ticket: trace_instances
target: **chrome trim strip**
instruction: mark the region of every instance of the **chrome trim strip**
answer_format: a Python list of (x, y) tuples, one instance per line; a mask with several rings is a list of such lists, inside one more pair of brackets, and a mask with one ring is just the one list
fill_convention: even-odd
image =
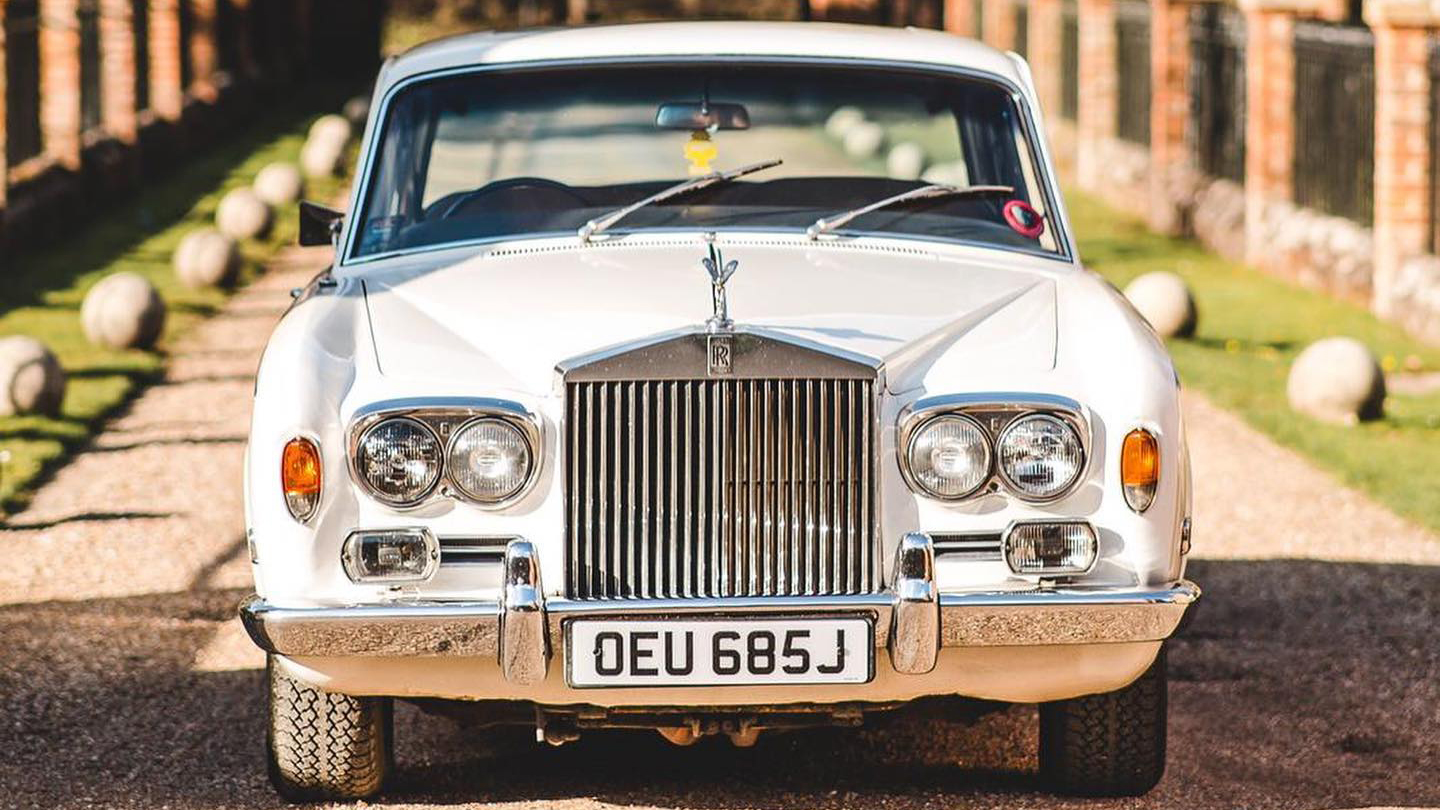
[[(1159, 641), (1173, 634), (1187, 608), (1201, 596), (1200, 588), (1187, 580), (1153, 588), (1029, 587), (1012, 591), (988, 591), (939, 594), (941, 647), (1065, 645)], [(501, 605), (495, 601), (400, 603), (330, 607), (280, 608), (254, 595), (240, 604), (240, 616), (253, 642), (266, 651), (282, 655), (325, 657), (467, 656), (498, 660), (501, 644)], [(544, 604), (549, 632), (555, 632), (564, 618), (665, 615), (839, 612), (870, 612), (876, 617), (876, 646), (888, 644), (895, 595), (884, 593), (819, 597), (765, 597), (722, 599), (642, 599), (604, 602), (551, 599)]]

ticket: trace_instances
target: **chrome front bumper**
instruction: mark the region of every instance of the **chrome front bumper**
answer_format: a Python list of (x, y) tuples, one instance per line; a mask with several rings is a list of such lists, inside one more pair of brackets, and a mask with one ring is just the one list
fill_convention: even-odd
[(239, 613), (252, 640), (265, 651), (287, 656), (354, 657), (470, 656), (498, 659), (506, 679), (517, 686), (538, 683), (545, 678), (566, 621), (575, 618), (654, 617), (717, 614), (787, 615), (857, 613), (874, 617), (876, 648), (887, 648), (895, 672), (921, 675), (934, 669), (940, 647), (1046, 646), (1160, 641), (1174, 633), (1188, 606), (1200, 597), (1200, 588), (1185, 579), (1154, 589), (1126, 588), (1049, 587), (987, 592), (939, 593), (934, 582), (933, 547), (929, 536), (915, 532), (902, 539), (890, 592), (843, 596), (585, 601), (543, 598), (535, 550), (528, 541), (514, 540), (506, 551), (504, 595), (500, 601), (418, 602), (307, 608), (274, 607), (256, 595), (242, 602)]

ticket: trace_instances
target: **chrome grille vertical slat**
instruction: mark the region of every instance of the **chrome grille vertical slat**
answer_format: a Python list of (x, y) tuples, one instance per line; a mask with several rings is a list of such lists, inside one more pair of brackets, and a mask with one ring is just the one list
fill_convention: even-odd
[(842, 555), (844, 538), (839, 530), (841, 523), (841, 468), (844, 449), (845, 434), (841, 428), (841, 398), (839, 394), (840, 381), (830, 381), (826, 387), (830, 390), (829, 405), (833, 430), (831, 437), (832, 446), (831, 459), (831, 496), (830, 500), (831, 514), (829, 538), (832, 564), (832, 591), (844, 593), (849, 593), (848, 576), (842, 572)]
[(875, 384), (869, 380), (823, 378), (576, 381), (567, 385), (564, 485), (567, 489), (567, 589), (572, 598), (591, 599), (724, 597), (868, 592), (878, 587), (873, 485)]
[(650, 387), (648, 383), (641, 383), (641, 391), (639, 440), (641, 445), (640, 453), (642, 464), (640, 489), (641, 495), (640, 513), (642, 518), (639, 540), (640, 564), (640, 576), (638, 581), (642, 584), (637, 595), (646, 598), (654, 597), (655, 592), (651, 563), (651, 548), (655, 534), (651, 528), (651, 505), (653, 501), (650, 490), (651, 449), (650, 422)]

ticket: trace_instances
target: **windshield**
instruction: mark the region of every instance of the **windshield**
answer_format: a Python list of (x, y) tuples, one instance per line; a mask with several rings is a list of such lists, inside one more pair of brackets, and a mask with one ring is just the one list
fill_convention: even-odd
[(763, 172), (714, 184), (635, 209), (606, 234), (652, 229), (739, 229), (804, 231), (818, 221), (930, 184), (1009, 186), (1009, 194), (919, 196), (854, 217), (833, 232), (904, 234), (1050, 253), (1058, 250), (1033, 154), (1010, 95), (997, 85), (977, 80), (913, 72), (789, 65), (649, 65), (481, 72), (422, 81), (397, 93), (389, 107), (371, 172), (353, 255), (362, 256), (496, 238), (577, 232), (588, 223), (688, 179), (766, 161), (784, 161)]

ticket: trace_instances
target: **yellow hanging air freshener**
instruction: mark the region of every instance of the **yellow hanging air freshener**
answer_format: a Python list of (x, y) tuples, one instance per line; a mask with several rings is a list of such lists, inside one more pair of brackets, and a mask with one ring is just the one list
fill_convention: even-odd
[(710, 138), (709, 132), (705, 130), (698, 130), (693, 132), (691, 138), (684, 146), (684, 156), (689, 163), (688, 171), (691, 176), (699, 176), (709, 174), (714, 171), (710, 166), (711, 162), (715, 160), (718, 154), (718, 148)]

